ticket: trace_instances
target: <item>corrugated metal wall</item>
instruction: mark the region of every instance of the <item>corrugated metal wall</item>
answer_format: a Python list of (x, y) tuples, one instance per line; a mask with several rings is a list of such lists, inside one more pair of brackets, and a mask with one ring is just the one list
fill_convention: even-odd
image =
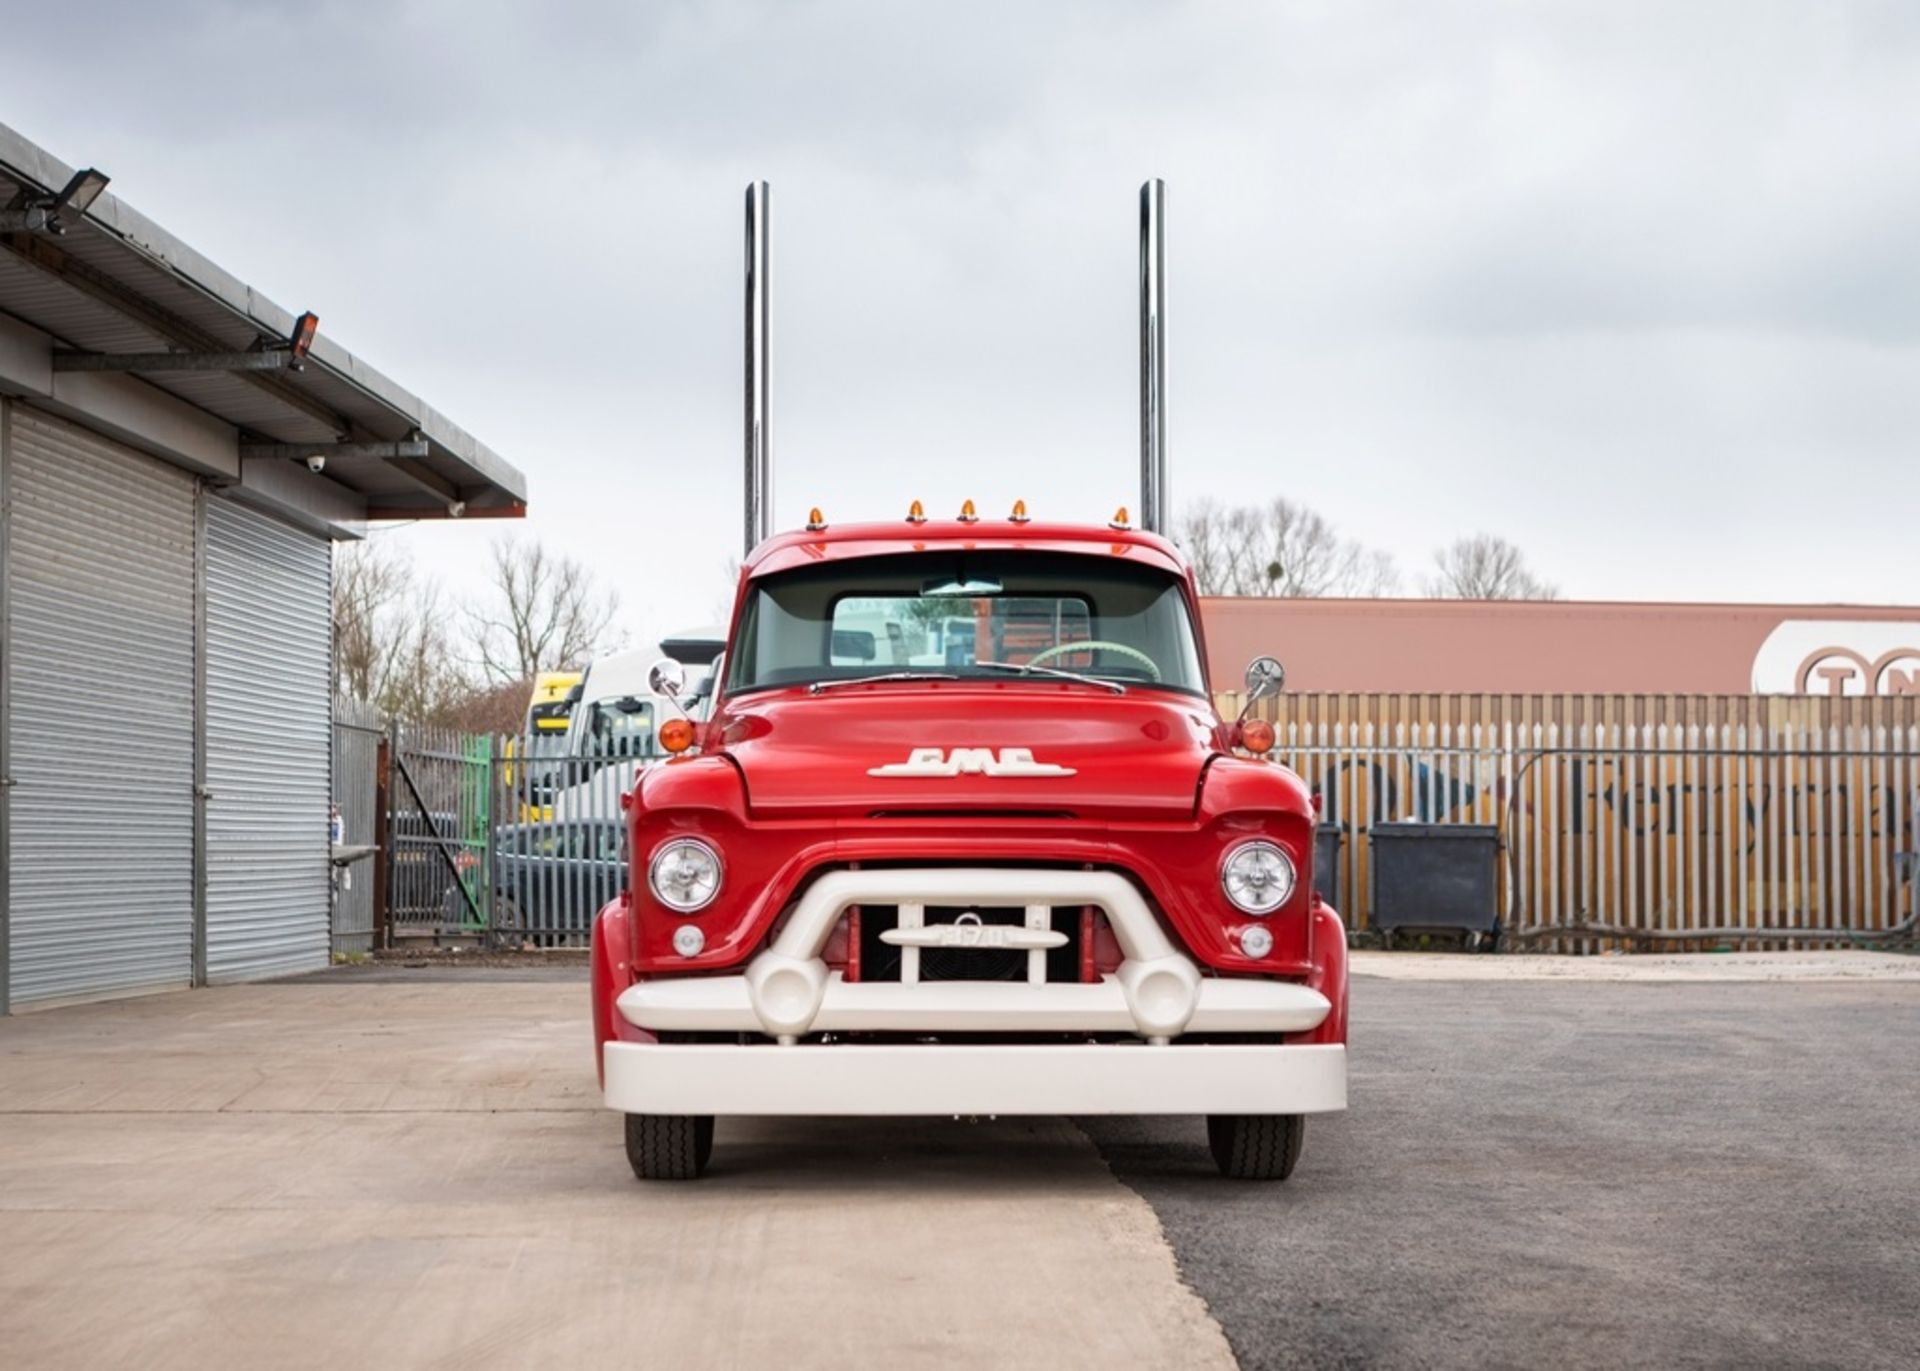
[(206, 966), (208, 982), (237, 981), (324, 967), (329, 961), (329, 878), (327, 844), (330, 803), (331, 709), (330, 688), (330, 544), (248, 507), (210, 496), (206, 508)]
[(8, 864), (11, 1006), (189, 983), (193, 889), (193, 732), (195, 481), (191, 476), (72, 424), (17, 404), (9, 406), (10, 592), (9, 694), (10, 860)]

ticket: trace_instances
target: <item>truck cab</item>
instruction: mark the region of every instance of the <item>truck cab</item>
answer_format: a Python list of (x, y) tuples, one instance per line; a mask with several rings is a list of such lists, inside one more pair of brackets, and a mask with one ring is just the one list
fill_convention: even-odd
[[(627, 888), (597, 916), (592, 953), (593, 1017), (604, 1103), (624, 1115), (628, 1158), (641, 1179), (693, 1178), (708, 1165), (716, 1116), (1177, 1114), (1204, 1117), (1210, 1150), (1225, 1175), (1284, 1180), (1299, 1156), (1306, 1116), (1346, 1106), (1346, 931), (1312, 884), (1314, 800), (1298, 776), (1265, 758), (1272, 726), (1222, 718), (1213, 705), (1193, 576), (1170, 541), (1117, 519), (1105, 526), (980, 519), (968, 505), (959, 519), (831, 526), (823, 518), (760, 543), (742, 565), (722, 669), (700, 714), (657, 727), (668, 760), (640, 772), (623, 799), (631, 865)], [(670, 698), (685, 681), (665, 662), (655, 681)]]

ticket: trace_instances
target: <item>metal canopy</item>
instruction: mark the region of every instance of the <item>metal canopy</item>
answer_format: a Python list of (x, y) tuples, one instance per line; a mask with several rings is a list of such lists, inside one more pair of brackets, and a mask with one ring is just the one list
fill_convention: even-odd
[[(284, 452), (290, 460), (325, 450), (324, 477), (362, 495), (371, 519), (522, 515), (527, 488), (523, 474), (441, 414), (321, 334), (297, 369), (275, 361), (236, 365), (241, 356), (276, 356), (296, 327), (296, 316), (248, 287), (105, 191), (80, 214), (65, 213), (59, 232), (0, 219), (0, 311), (52, 336), (60, 370), (124, 370), (238, 428), (247, 456)], [(73, 180), (74, 171), (5, 125), (0, 125), (0, 212), (45, 202)]]

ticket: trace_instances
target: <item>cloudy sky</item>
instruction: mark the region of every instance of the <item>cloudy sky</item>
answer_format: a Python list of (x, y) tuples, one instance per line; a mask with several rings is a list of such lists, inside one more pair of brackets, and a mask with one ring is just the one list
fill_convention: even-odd
[[(1040, 514), (1099, 520), (1135, 496), (1137, 472), (1136, 193), (1147, 175), (1169, 181), (1170, 444), (1175, 498), (1294, 496), (1416, 574), (1439, 542), (1478, 529), (1506, 534), (1575, 598), (1918, 601), (1920, 586), (1920, 6), (1895, 3), (1054, 3), (374, 3), (66, 2), (6, 7), (3, 119), (71, 163), (100, 165), (130, 202), (429, 401), (530, 474), (530, 533), (572, 552), (620, 587), (634, 638), (711, 616), (739, 536), (741, 190), (756, 175), (774, 183), (776, 516), (784, 527), (818, 503), (836, 520), (1025, 499)], [(493, 524), (385, 531), (456, 591), (475, 579)]]

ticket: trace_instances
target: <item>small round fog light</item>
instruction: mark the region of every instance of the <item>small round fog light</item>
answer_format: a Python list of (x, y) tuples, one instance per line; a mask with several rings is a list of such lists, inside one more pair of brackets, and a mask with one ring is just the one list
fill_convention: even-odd
[(1272, 952), (1274, 940), (1271, 931), (1264, 925), (1250, 925), (1240, 930), (1239, 938), (1241, 949), (1246, 956), (1257, 959), (1264, 958)]
[(703, 950), (705, 939), (703, 931), (695, 925), (683, 924), (675, 929), (672, 938), (673, 947), (681, 956), (690, 958), (696, 956)]

